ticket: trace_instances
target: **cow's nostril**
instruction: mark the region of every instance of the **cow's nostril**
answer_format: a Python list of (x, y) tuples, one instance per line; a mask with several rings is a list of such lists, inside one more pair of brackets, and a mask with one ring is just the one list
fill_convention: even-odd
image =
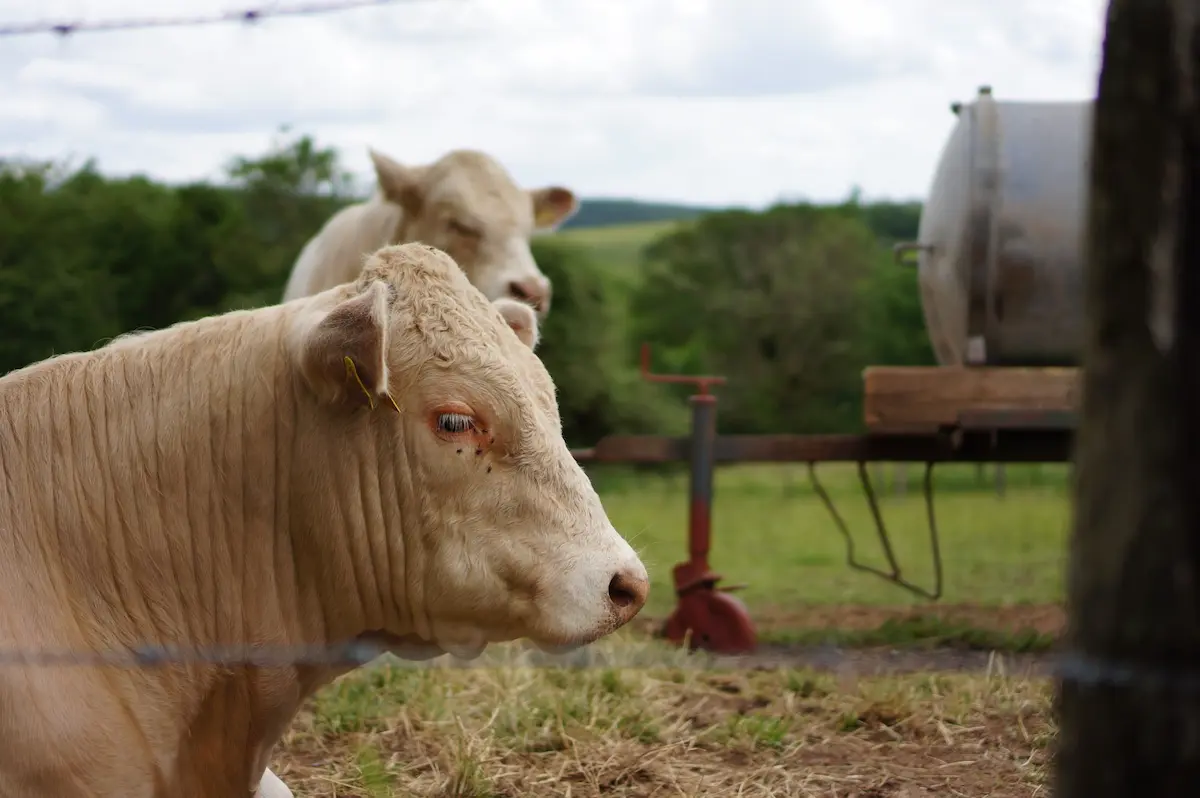
[(543, 311), (548, 299), (548, 292), (532, 281), (524, 282), (511, 282), (508, 287), (510, 294), (516, 299), (529, 305), (539, 313)]
[(643, 580), (632, 578), (625, 574), (618, 573), (611, 579), (608, 589), (609, 599), (618, 609), (626, 609), (634, 605), (640, 605), (644, 603), (648, 585)]

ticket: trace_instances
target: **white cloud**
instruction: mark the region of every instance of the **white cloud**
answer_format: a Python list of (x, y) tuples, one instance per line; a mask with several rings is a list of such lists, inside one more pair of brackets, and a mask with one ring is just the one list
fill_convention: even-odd
[[(923, 197), (953, 118), (947, 107), (952, 100), (969, 100), (979, 84), (992, 84), (999, 99), (1077, 100), (1094, 95), (1105, 0), (728, 0), (424, 0), (308, 18), (271, 18), (254, 27), (234, 25), (79, 34), (62, 41), (48, 35), (9, 38), (0, 52), (0, 154), (33, 157), (96, 156), (103, 171), (146, 173), (171, 180), (217, 177), (229, 156), (263, 151), (282, 122), (340, 148), (347, 165), (368, 180), (368, 144), (408, 161), (428, 161), (455, 146), (474, 146), (494, 152), (524, 184), (563, 183), (586, 195), (633, 196), (711, 203), (765, 204), (781, 196), (839, 199), (857, 184), (868, 196)], [(0, 0), (0, 23), (34, 19), (87, 19), (208, 13), (254, 4), (252, 0), (42, 0)]]

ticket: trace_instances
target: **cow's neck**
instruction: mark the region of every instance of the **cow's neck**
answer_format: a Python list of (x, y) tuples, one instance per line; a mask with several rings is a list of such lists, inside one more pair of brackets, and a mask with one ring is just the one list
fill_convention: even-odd
[(400, 494), (411, 490), (411, 476), (400, 472), (407, 460), (404, 450), (404, 431), (387, 403), (353, 412), (324, 412), (311, 398), (299, 397), (297, 443), (307, 451), (322, 452), (321, 468), (295, 459), (290, 475), (287, 524), (290, 528), (297, 614), (308, 620), (310, 634), (336, 645), (373, 633), (408, 634), (414, 627), (405, 576), (414, 564), (405, 558), (420, 556), (419, 547), (394, 545), (413, 524), (410, 505)]
[[(367, 535), (375, 504), (362, 502), (373, 488), (363, 480), (375, 458), (391, 460), (375, 450), (370, 419), (321, 410), (289, 368), (278, 368), (256, 382), (263, 393), (247, 400), (264, 414), (244, 430), (239, 448), (228, 450), (220, 465), (233, 516), (243, 518), (237, 537), (245, 548), (240, 580), (235, 566), (219, 581), (233, 588), (225, 601), (216, 601), (220, 642), (254, 643), (269, 657), (295, 652), (301, 660), (291, 667), (235, 668), (209, 675), (188, 727), (178, 769), (181, 779), (203, 783), (207, 772), (222, 772), (232, 787), (255, 782), (269, 763), (268, 756), (311, 694), (356, 666), (349, 661), (320, 663), (345, 643), (370, 630), (396, 625), (395, 604), (379, 597), (392, 595), (381, 581), (390, 577), (375, 566), (389, 562), (388, 552)], [(265, 363), (285, 363), (283, 353)]]
[[(262, 311), (211, 318), (101, 350), (86, 359), (63, 359), (7, 386), (5, 410), (29, 421), (0, 439), (29, 472), (11, 489), (24, 491), (31, 508), (28, 535), (42, 546), (8, 547), (9, 568), (44, 575), (45, 592), (8, 591), (5, 644), (36, 648), (108, 651), (159, 646), (206, 647), (250, 644), (266, 651), (326, 640), (334, 613), (304, 614), (312, 602), (310, 581), (321, 574), (297, 567), (290, 518), (302, 506), (292, 489), (294, 473), (327, 468), (318, 450), (307, 449), (295, 414), (303, 395), (286, 364), (279, 317)], [(266, 765), (265, 758), (308, 696), (339, 671), (320, 667), (220, 667), (193, 660), (188, 664), (102, 671), (96, 682), (127, 710), (112, 732), (141, 742), (129, 757), (150, 756), (163, 783), (188, 796), (186, 785), (208, 785), (204, 794), (245, 794)], [(67, 693), (58, 698), (79, 703), (85, 718), (89, 697)], [(343, 604), (346, 618), (355, 619), (354, 607)]]
[(382, 245), (399, 245), (416, 242), (418, 239), (414, 229), (415, 225), (415, 221), (403, 208), (396, 211), (395, 223), (388, 241)]

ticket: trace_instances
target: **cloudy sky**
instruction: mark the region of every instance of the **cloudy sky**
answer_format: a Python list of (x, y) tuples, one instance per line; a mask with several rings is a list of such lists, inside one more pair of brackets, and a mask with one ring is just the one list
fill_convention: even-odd
[[(263, 152), (284, 122), (340, 149), (347, 166), (369, 181), (368, 145), (410, 162), (428, 162), (452, 147), (475, 147), (493, 152), (525, 186), (559, 182), (586, 196), (608, 196), (756, 206), (782, 199), (842, 200), (856, 184), (868, 198), (921, 198), (954, 118), (948, 108), (952, 100), (969, 100), (980, 84), (991, 84), (998, 99), (1078, 100), (1094, 97), (1106, 0), (410, 0), (323, 16), (271, 18), (256, 27), (228, 24), (194, 28), (85, 33), (63, 39), (46, 33), (0, 40), (0, 157), (97, 158), (103, 172), (143, 172), (169, 181), (218, 177), (229, 156)], [(293, 2), (282, 0), (0, 0), (0, 24), (48, 19), (82, 20), (199, 14)]]

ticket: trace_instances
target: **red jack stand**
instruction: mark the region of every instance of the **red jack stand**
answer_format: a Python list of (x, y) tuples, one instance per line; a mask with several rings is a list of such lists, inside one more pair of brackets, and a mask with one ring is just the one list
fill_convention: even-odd
[(688, 641), (690, 650), (701, 649), (724, 655), (751, 653), (756, 649), (756, 633), (745, 606), (728, 592), (744, 586), (717, 587), (722, 576), (712, 571), (707, 559), (710, 547), (711, 529), (711, 510), (716, 441), (716, 396), (708, 392), (708, 386), (726, 382), (723, 377), (707, 376), (663, 375), (650, 373), (650, 345), (643, 344), (641, 352), (641, 374), (647, 381), (696, 384), (699, 392), (689, 397), (692, 413), (692, 443), (690, 455), (689, 560), (674, 567), (673, 577), (679, 605), (663, 626), (662, 635), (679, 646)]

